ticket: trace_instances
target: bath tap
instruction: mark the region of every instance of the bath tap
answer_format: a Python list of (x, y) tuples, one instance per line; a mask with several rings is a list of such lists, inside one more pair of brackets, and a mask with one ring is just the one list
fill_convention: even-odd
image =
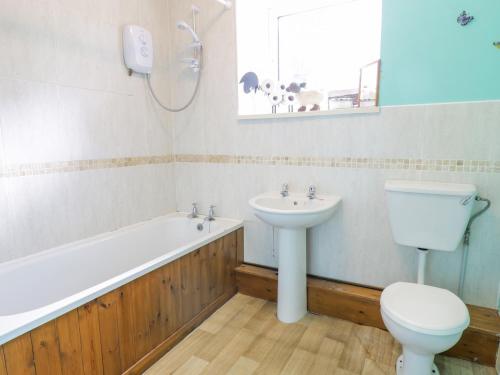
[(307, 197), (312, 200), (316, 198), (316, 187), (313, 185), (311, 185), (310, 187), (309, 185)]
[(189, 213), (188, 218), (197, 218), (199, 215), (198, 207), (196, 202), (193, 202), (192, 205), (192, 210), (190, 214)]
[(207, 222), (209, 223), (208, 228), (208, 232), (211, 233), (210, 222), (217, 220), (215, 218), (215, 213), (214, 208), (217, 206), (213, 205), (210, 205), (208, 214), (203, 220), (200, 224), (199, 222), (196, 227), (198, 231), (203, 231), (205, 227), (205, 223)]
[(280, 193), (282, 197), (287, 197), (289, 194), (289, 188), (287, 183), (284, 183), (282, 186), (281, 191)]
[(206, 218), (204, 219), (207, 221), (215, 221), (215, 213), (214, 208), (217, 206), (213, 205), (210, 205), (208, 214)]

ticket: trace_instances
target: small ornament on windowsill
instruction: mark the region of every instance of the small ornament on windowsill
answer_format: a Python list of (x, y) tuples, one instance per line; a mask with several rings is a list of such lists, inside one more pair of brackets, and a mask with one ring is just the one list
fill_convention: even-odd
[(275, 85), (273, 81), (269, 79), (265, 79), (260, 87), (263, 92), (268, 95), (269, 95), (274, 92), (274, 89)]
[(277, 107), (281, 104), (283, 100), (281, 95), (279, 94), (281, 93), (273, 92), (275, 93), (270, 93), (268, 96), (269, 101), (272, 107), (272, 112), (273, 114), (277, 113)]
[(288, 85), (283, 82), (275, 82), (270, 79), (265, 79), (261, 83), (256, 73), (252, 72), (248, 72), (244, 74), (239, 83), (243, 85), (243, 90), (245, 94), (257, 94), (257, 92), (263, 93), (267, 98), (271, 106), (272, 113), (275, 114), (279, 106), (287, 104), (289, 112), (294, 112), (294, 105), (296, 98), (296, 94), (288, 91)]
[(285, 101), (288, 105), (288, 112), (290, 113), (294, 112), (294, 105), (296, 101), (296, 98), (294, 93), (288, 93), (288, 91), (285, 95)]
[(495, 41), (497, 42), (493, 42), (493, 46), (494, 46), (498, 49), (500, 49), (500, 41)]
[(467, 11), (464, 10), (458, 17), (457, 19), (457, 23), (458, 23), (462, 26), (466, 26), (471, 22), (474, 20), (474, 16), (470, 15)]
[(255, 93), (256, 93), (259, 88), (259, 80), (257, 74), (253, 72), (248, 72), (240, 79), (240, 84), (243, 84), (243, 89), (246, 94), (249, 94), (253, 89)]
[(323, 95), (321, 92), (314, 90), (306, 90), (307, 82), (298, 83), (293, 81), (286, 90), (288, 93), (292, 93), (296, 95), (297, 100), (300, 105), (298, 112), (303, 112), (307, 111), (308, 106), (310, 106), (310, 111), (320, 111), (320, 105), (323, 99)]

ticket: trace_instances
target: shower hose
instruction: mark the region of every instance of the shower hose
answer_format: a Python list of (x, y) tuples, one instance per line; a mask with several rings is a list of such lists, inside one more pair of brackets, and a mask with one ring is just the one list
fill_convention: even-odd
[(203, 48), (204, 47), (200, 46), (199, 63), (199, 69), (197, 73), (197, 78), (195, 87), (192, 95), (188, 101), (184, 106), (177, 108), (173, 108), (169, 107), (162, 103), (162, 102), (157, 95), (154, 90), (151, 83), (151, 74), (147, 74), (146, 78), (148, 86), (153, 98), (157, 102), (159, 106), (166, 110), (170, 112), (180, 112), (184, 110), (190, 106), (194, 100), (199, 89), (200, 84), (201, 80), (203, 65)]

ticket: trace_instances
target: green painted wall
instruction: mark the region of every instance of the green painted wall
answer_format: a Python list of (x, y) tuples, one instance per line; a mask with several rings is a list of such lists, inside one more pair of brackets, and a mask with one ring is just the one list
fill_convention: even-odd
[[(382, 69), (380, 98), (381, 106), (500, 99), (500, 49), (495, 48), (492, 43), (500, 40), (500, 0), (383, 0), (383, 9), (382, 45), (381, 49)], [(475, 17), (474, 21), (464, 28), (455, 21), (462, 10), (466, 10)]]

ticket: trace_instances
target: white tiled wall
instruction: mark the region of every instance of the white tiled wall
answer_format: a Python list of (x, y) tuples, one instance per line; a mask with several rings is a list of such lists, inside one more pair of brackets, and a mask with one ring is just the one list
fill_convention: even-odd
[(1, 218), (0, 238), (1, 242), (0, 261), (24, 256), (62, 244), (112, 230), (173, 211), (176, 206), (173, 191), (173, 166), (170, 164), (98, 170), (26, 177), (0, 179), (0, 212), (4, 213)]
[[(153, 82), (162, 96), (168, 101), (167, 68), (170, 47), (168, 0), (69, 0), (2, 0), (0, 8), (0, 45), (3, 51), (0, 61), (0, 165), (40, 162), (119, 158), (139, 156), (164, 155), (172, 152), (173, 129), (170, 117), (153, 104), (142, 77), (129, 77), (123, 63), (121, 36), (122, 26), (128, 23), (140, 24), (152, 31), (155, 45), (155, 67)], [(158, 216), (175, 209), (173, 167), (170, 163), (27, 177), (0, 178), (0, 262)]]
[[(338, 194), (343, 197), (342, 206), (333, 219), (310, 232), (309, 272), (321, 276), (382, 287), (397, 280), (415, 280), (417, 263), (415, 250), (396, 246), (391, 238), (384, 198), (383, 184), (387, 179), (402, 178), (476, 183), (481, 194), (493, 200), (493, 208), (474, 224), (467, 273), (465, 299), (469, 303), (495, 307), (500, 273), (500, 174), (430, 172), (281, 166), (177, 163), (175, 168), (177, 203), (178, 209), (187, 210), (193, 200), (199, 201), (204, 211), (209, 204), (216, 204), (219, 215), (245, 218), (246, 231), (246, 261), (275, 267), (278, 258), (273, 256), (272, 230), (254, 217), (248, 207), (248, 199), (261, 192), (278, 189), (282, 182), (289, 182), (292, 190), (304, 191), (309, 184), (316, 184), (320, 192)], [(237, 89), (234, 11), (224, 12), (214, 0), (198, 0), (197, 4), (202, 10), (199, 27), (205, 47), (206, 63), (201, 89), (194, 106), (184, 113), (175, 116), (175, 152), (182, 154), (236, 154), (240, 155), (346, 157), (500, 160), (500, 102), (398, 107), (383, 108), (380, 114), (323, 118), (247, 121), (237, 122)], [(454, 253), (432, 253), (429, 258), (429, 282), (457, 291), (462, 248)], [(174, 0), (170, 22), (189, 15), (189, 2)], [(178, 54), (186, 40), (172, 29), (175, 40), (172, 56)], [(180, 96), (188, 94), (190, 87), (181, 81), (182, 85), (174, 85), (171, 92)]]

